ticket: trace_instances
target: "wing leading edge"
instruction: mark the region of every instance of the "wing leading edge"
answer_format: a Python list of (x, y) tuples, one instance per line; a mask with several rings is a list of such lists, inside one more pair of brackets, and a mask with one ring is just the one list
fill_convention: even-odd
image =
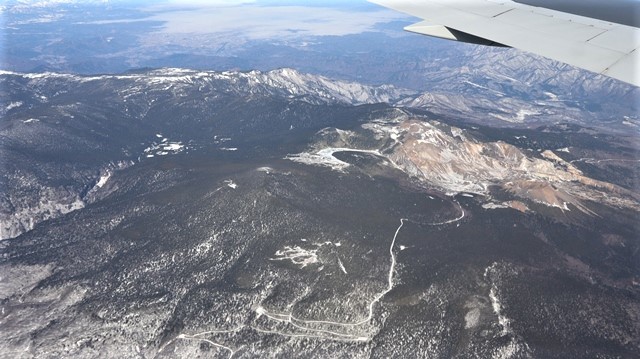
[[(528, 5), (507, 0), (368, 0), (374, 3), (421, 18), (426, 20), (406, 27), (407, 31), (453, 40), (488, 45), (508, 46), (537, 54), (635, 85), (640, 87), (640, 29), (636, 27), (572, 14), (566, 12)], [(615, 1), (610, 1), (611, 6), (615, 6)]]

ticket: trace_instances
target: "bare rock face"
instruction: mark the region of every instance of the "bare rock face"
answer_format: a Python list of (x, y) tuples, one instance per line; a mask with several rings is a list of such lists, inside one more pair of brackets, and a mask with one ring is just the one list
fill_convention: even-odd
[[(410, 175), (420, 180), (427, 186), (433, 186), (451, 195), (470, 193), (484, 196), (491, 204), (492, 192), (498, 189), (513, 196), (513, 200), (505, 201), (502, 205), (522, 211), (527, 207), (522, 200), (568, 211), (573, 209), (589, 215), (597, 215), (586, 202), (595, 201), (612, 206), (636, 210), (640, 209), (638, 194), (617, 185), (585, 176), (582, 171), (572, 164), (564, 160), (549, 149), (539, 152), (527, 151), (502, 141), (480, 141), (469, 131), (436, 121), (426, 121), (408, 116), (401, 116), (393, 119), (380, 120), (365, 124), (362, 128), (373, 132), (379, 147), (375, 150)], [(357, 151), (357, 146), (350, 147), (353, 141), (343, 134), (334, 140), (332, 153), (347, 148)], [(320, 149), (317, 154), (327, 152)]]
[(481, 142), (466, 134), (458, 128), (447, 126), (434, 122), (413, 121), (409, 120), (399, 124), (401, 135), (400, 145), (394, 148), (393, 156), (406, 158), (419, 169), (425, 181), (452, 192), (469, 192), (490, 196), (488, 189), (492, 186), (498, 186), (520, 198), (543, 204), (549, 206), (569, 210), (569, 204), (583, 212), (594, 214), (582, 202), (596, 199), (604, 201), (610, 205), (619, 205), (638, 210), (637, 196), (628, 198), (631, 193), (610, 183), (595, 180), (585, 176), (574, 166), (558, 157), (550, 150), (545, 150), (542, 154), (542, 158), (533, 156), (510, 144), (502, 142)]
[(33, 229), (37, 223), (53, 218), (56, 218), (67, 213), (83, 208), (85, 204), (76, 192), (62, 188), (38, 188), (37, 197), (25, 198), (17, 198), (12, 204), (17, 211), (0, 214), (0, 239), (14, 238), (22, 233)]
[[(86, 170), (75, 173), (56, 172), (44, 177), (40, 171), (34, 171), (37, 167), (4, 174), (8, 184), (7, 190), (4, 195), (4, 207), (0, 214), (0, 240), (16, 237), (35, 228), (37, 224), (83, 208), (87, 205), (107, 196), (107, 195), (118, 188), (109, 183), (110, 177), (116, 172), (133, 165), (133, 161), (121, 161), (97, 165), (104, 166), (96, 171)], [(58, 184), (62, 181), (66, 181), (66, 184)], [(65, 179), (64, 174), (70, 176)]]

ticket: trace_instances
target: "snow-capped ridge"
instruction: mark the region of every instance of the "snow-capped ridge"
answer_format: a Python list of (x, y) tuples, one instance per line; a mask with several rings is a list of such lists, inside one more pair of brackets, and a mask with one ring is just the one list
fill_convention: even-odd
[(408, 97), (414, 97), (418, 95), (414, 91), (397, 88), (390, 85), (371, 86), (347, 81), (331, 79), (323, 76), (305, 73), (289, 68), (283, 68), (265, 72), (256, 70), (248, 71), (204, 71), (179, 68), (162, 68), (139, 73), (133, 73), (110, 75), (81, 75), (50, 72), (36, 73), (20, 73), (8, 71), (0, 71), (0, 76), (18, 76), (35, 82), (60, 80), (79, 83), (98, 81), (133, 81), (132, 86), (138, 86), (141, 91), (160, 86), (165, 90), (178, 91), (185, 86), (196, 86), (200, 89), (253, 95), (278, 96), (288, 98), (295, 98), (316, 103), (345, 103), (355, 105), (375, 103), (395, 103)]

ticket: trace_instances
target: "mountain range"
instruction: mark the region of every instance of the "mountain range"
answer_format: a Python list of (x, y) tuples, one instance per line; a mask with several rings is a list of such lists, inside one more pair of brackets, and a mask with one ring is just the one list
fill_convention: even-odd
[[(167, 68), (105, 76), (6, 72), (0, 73), (2, 188), (0, 241), (1, 352), (40, 357), (94, 357), (106, 354), (122, 357), (198, 357), (343, 356), (363, 358), (420, 356), (431, 357), (635, 357), (640, 351), (638, 318), (639, 278), (637, 134), (621, 129), (634, 127), (618, 117), (614, 126), (574, 118), (581, 110), (559, 102), (547, 119), (529, 115), (522, 101), (500, 97), (447, 96), (388, 86), (370, 86), (291, 70), (218, 72)], [(493, 112), (519, 121), (485, 121)]]

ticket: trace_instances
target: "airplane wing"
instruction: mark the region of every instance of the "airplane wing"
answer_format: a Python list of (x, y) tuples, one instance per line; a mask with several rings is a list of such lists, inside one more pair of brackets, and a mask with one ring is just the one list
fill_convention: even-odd
[(426, 20), (406, 27), (407, 31), (454, 40), (482, 44), (512, 47), (537, 54), (635, 85), (640, 87), (640, 29), (638, 25), (640, 13), (640, 2), (636, 0), (481, 0), (368, 0), (374, 3), (421, 18)]

